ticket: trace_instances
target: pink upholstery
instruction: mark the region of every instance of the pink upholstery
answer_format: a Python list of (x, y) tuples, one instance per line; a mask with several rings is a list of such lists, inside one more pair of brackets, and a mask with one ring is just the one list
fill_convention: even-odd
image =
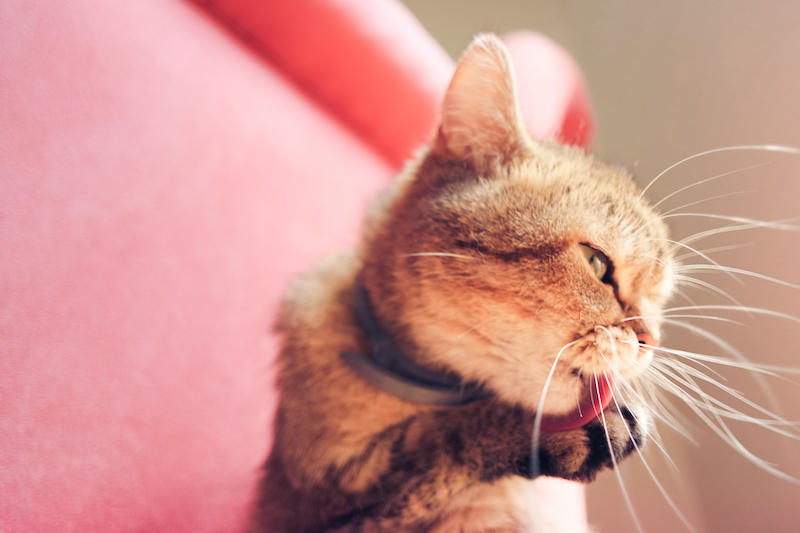
[(439, 104), (453, 70), (453, 62), (400, 2), (349, 0), (304, 0), (256, 2), (249, 0), (197, 0), (208, 6), (257, 49), (278, 65), (300, 86), (348, 124), (392, 163), (399, 166), (422, 144), (428, 139)]
[[(184, 1), (4, 0), (0, 13), (0, 489), (0, 531), (241, 532), (259, 467), (269, 447), (275, 339), (269, 331), (277, 303), (289, 278), (326, 253), (355, 243), (364, 202), (389, 180), (403, 158), (430, 133), (452, 64), (412, 17), (395, 0), (261, 2), (215, 1), (210, 10)], [(553, 111), (535, 131), (585, 142), (589, 133), (586, 93), (572, 61), (544, 40), (528, 35), (514, 48), (519, 64), (539, 55), (520, 77), (541, 89), (526, 113)]]

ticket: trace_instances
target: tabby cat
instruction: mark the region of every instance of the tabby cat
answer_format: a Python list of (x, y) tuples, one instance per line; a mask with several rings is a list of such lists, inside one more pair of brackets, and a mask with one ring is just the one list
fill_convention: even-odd
[(494, 35), (479, 36), (461, 58), (445, 97), (437, 134), (369, 213), (361, 250), (332, 257), (295, 282), (283, 305), (277, 328), (283, 336), (274, 447), (268, 459), (251, 530), (255, 532), (532, 532), (536, 518), (528, 507), (532, 478), (543, 475), (587, 482), (643, 445), (648, 435), (649, 409), (630, 398), (618, 402), (617, 387), (636, 378), (648, 364), (660, 337), (659, 314), (672, 289), (667, 228), (625, 170), (598, 162), (578, 149), (531, 138), (521, 121), (512, 65), (504, 45)]

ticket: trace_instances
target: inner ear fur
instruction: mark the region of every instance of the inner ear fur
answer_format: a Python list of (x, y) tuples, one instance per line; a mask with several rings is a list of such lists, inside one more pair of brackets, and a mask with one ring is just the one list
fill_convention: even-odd
[(530, 142), (519, 109), (515, 76), (510, 56), (504, 44), (495, 35), (483, 34), (476, 37), (459, 61), (443, 101), (441, 122), (434, 146), (435, 152), (471, 163), (480, 174), (489, 175), (494, 167), (508, 163), (525, 150)]

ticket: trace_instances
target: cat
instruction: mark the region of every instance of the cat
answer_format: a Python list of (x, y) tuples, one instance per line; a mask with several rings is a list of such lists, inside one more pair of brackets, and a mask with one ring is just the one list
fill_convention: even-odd
[(294, 283), (283, 303), (277, 328), (283, 338), (278, 383), (280, 394), (273, 449), (267, 459), (251, 526), (252, 532), (532, 532), (536, 518), (527, 504), (533, 478), (542, 475), (586, 482), (645, 445), (651, 424), (648, 407), (631, 395), (622, 403), (615, 392), (643, 372), (660, 340), (660, 314), (673, 289), (668, 228), (625, 170), (599, 162), (582, 150), (531, 137), (520, 120), (512, 62), (502, 42), (493, 35), (479, 35), (460, 59), (446, 93), (436, 135), (369, 211), (360, 250), (330, 257)]

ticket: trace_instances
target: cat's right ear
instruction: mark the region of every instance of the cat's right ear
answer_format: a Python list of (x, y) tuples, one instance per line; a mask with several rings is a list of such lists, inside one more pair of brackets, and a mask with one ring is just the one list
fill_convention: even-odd
[(440, 126), (433, 148), (434, 152), (471, 163), (481, 175), (490, 175), (496, 166), (506, 164), (522, 151), (529, 141), (518, 105), (516, 84), (512, 62), (505, 46), (499, 38), (489, 33), (477, 36), (459, 61), (452, 79), (445, 95)]

